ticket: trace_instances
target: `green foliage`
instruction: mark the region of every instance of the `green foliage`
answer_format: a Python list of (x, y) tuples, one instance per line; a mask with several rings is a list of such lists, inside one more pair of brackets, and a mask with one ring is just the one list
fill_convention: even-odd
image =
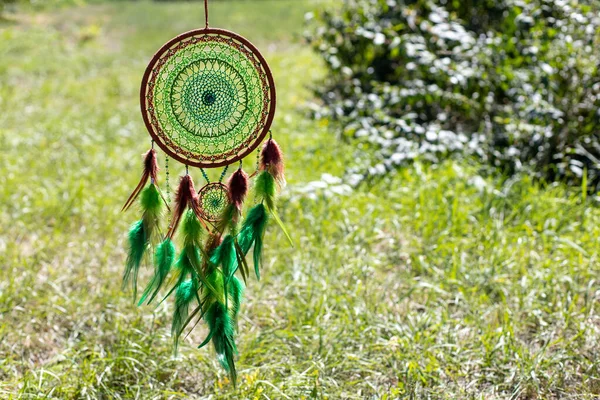
[(340, 121), (346, 135), (358, 139), (356, 180), (363, 179), (365, 175), (379, 175), (419, 158), (436, 162), (450, 153), (473, 154), (505, 172), (513, 172), (525, 169), (544, 179), (578, 181), (587, 167), (589, 188), (594, 191), (600, 183), (600, 52), (594, 51), (600, 44), (600, 2), (590, 2), (538, 0), (466, 1), (427, 0), (386, 1), (382, 0), (345, 0), (341, 12), (337, 8), (317, 14), (319, 23), (310, 40), (327, 64), (330, 76), (326, 84), (318, 90), (327, 108), (317, 112)]
[(10, 4), (15, 3), (16, 0), (0, 0), (0, 16), (1, 16), (7, 4)]

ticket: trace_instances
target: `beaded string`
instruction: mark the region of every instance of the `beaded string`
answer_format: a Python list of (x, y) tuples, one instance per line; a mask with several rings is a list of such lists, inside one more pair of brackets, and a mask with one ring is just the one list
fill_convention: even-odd
[[(219, 183), (223, 183), (222, 182), (228, 169), (228, 165), (227, 167), (226, 165), (222, 172), (218, 181)], [(203, 168), (200, 168), (201, 171), (203, 176), (207, 183), (208, 184), (212, 183), (211, 182), (208, 176)]]
[(167, 199), (168, 203), (171, 203), (170, 193), (169, 176), (169, 157), (167, 156), (165, 156), (165, 161), (166, 181), (166, 187)]
[(256, 173), (258, 173), (259, 169), (259, 165), (261, 150), (260, 147), (257, 151), (256, 166)]
[(222, 182), (226, 173), (228, 169), (228, 165), (227, 167), (226, 165), (222, 172), (219, 179), (219, 183), (223, 183)]

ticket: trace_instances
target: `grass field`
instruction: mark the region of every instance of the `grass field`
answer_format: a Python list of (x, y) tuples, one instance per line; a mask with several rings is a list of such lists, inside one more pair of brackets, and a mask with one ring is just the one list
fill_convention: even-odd
[[(126, 230), (137, 215), (118, 212), (139, 176), (140, 156), (149, 142), (138, 111), (138, 85), (149, 57), (169, 37), (202, 24), (202, 9), (195, 3), (125, 3), (76, 7), (10, 15), (0, 26), (0, 398), (112, 399), (117, 398), (387, 399), (400, 398), (464, 399), (591, 399), (600, 397), (600, 335), (598, 239), (600, 232), (600, 212), (581, 191), (554, 184), (543, 188), (525, 176), (506, 181), (478, 176), (477, 166), (468, 161), (429, 166), (418, 163), (371, 185), (352, 189), (336, 184), (314, 184), (325, 172), (339, 177), (357, 149), (336, 139), (325, 123), (310, 120), (303, 105), (311, 98), (310, 85), (318, 85), (323, 73), (318, 58), (300, 42), (304, 13), (323, 4), (319, 0), (217, 2), (212, 5), (211, 25), (232, 28), (257, 43), (274, 69), (280, 101), (273, 129), (288, 158), (288, 185), (282, 200), (282, 214), (297, 243), (290, 249), (274, 227), (267, 232), (263, 280), (250, 282), (240, 324), (237, 390), (229, 383), (210, 348), (196, 349), (206, 332), (200, 325), (173, 358), (170, 331), (171, 304), (138, 309), (121, 289)], [(184, 170), (171, 163), (172, 178)]]

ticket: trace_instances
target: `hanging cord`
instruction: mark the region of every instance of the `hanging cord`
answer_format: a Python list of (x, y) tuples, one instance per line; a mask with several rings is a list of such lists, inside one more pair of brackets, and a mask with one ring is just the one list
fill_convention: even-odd
[(204, 0), (205, 16), (205, 29), (208, 29), (209, 27), (208, 4), (208, 0)]

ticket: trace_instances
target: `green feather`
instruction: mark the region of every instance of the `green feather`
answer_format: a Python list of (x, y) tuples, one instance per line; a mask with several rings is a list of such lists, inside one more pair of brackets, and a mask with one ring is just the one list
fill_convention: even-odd
[(125, 270), (123, 276), (123, 287), (126, 287), (130, 280), (132, 284), (134, 300), (137, 296), (137, 282), (138, 274), (145, 252), (150, 246), (157, 234), (160, 217), (162, 210), (162, 202), (157, 187), (153, 184), (149, 184), (142, 192), (140, 198), (140, 204), (143, 212), (142, 219), (134, 223), (131, 227), (128, 235), (129, 247)]
[(177, 351), (179, 338), (184, 328), (185, 328), (184, 323), (188, 320), (189, 306), (193, 300), (197, 298), (197, 293), (199, 288), (197, 282), (194, 280), (188, 280), (183, 282), (178, 286), (175, 297), (175, 307), (172, 324), (172, 334), (174, 338), (174, 349), (176, 353)]
[(266, 211), (265, 206), (261, 203), (250, 209), (246, 218), (243, 223), (238, 236), (238, 242), (243, 251), (247, 254), (254, 243), (255, 237), (264, 235), (264, 234), (268, 220), (268, 215)]
[(240, 212), (233, 203), (229, 203), (225, 208), (221, 214), (219, 220), (216, 226), (216, 230), (219, 232), (224, 232), (228, 227), (232, 234), (235, 234), (237, 230), (237, 223), (240, 218)]
[(256, 179), (254, 190), (257, 198), (264, 202), (269, 210), (275, 210), (276, 183), (272, 175), (266, 171), (262, 171)]
[(229, 302), (229, 306), (231, 317), (236, 324), (241, 304), (243, 298), (244, 286), (242, 282), (236, 277), (232, 276), (228, 286), (228, 290), (231, 301)]
[(179, 283), (186, 279), (188, 275), (192, 275), (200, 269), (201, 263), (200, 248), (202, 244), (202, 236), (203, 232), (202, 227), (195, 214), (192, 210), (188, 210), (185, 217), (182, 228), (183, 240), (184, 246), (176, 265), (180, 273), (180, 279)]
[(159, 223), (163, 208), (163, 203), (161, 200), (160, 194), (157, 188), (154, 184), (151, 184), (142, 191), (140, 199), (141, 208), (143, 212), (142, 218), (146, 232), (147, 237), (146, 237), (148, 244), (154, 243), (158, 241), (157, 238), (159, 231)]
[(225, 291), (224, 289), (225, 285), (224, 276), (220, 270), (215, 270), (206, 277), (207, 285), (214, 289), (212, 290), (207, 290), (203, 291), (203, 302), (207, 309), (213, 302), (220, 302), (224, 304), (226, 300), (225, 295)]
[(204, 318), (208, 325), (210, 333), (209, 334), (212, 340), (217, 356), (218, 360), (222, 366), (229, 374), (231, 380), (236, 386), (237, 376), (234, 360), (234, 355), (237, 354), (237, 350), (234, 338), (235, 334), (234, 324), (230, 315), (224, 304), (220, 302), (214, 302), (206, 311)]
[(248, 265), (245, 256), (245, 254), (238, 242), (237, 236), (234, 240), (234, 244), (237, 261), (238, 267), (245, 284), (249, 273)]
[(262, 203), (253, 207), (249, 212), (247, 217), (244, 221), (238, 237), (238, 241), (243, 252), (247, 254), (252, 246), (254, 246), (254, 251), (253, 256), (255, 271), (258, 280), (260, 277), (259, 267), (261, 262), (263, 238), (268, 220), (268, 216), (265, 207)]
[(151, 184), (143, 190), (141, 194), (140, 202), (142, 210), (156, 214), (162, 211), (162, 202), (159, 191), (155, 184)]
[(203, 233), (203, 228), (194, 211), (190, 209), (186, 213), (183, 223), (182, 229), (184, 244), (185, 245), (191, 244), (195, 246), (201, 246), (201, 244)]
[(139, 269), (146, 249), (148, 244), (147, 241), (147, 236), (144, 222), (143, 220), (139, 220), (132, 225), (128, 234), (129, 248), (128, 256), (126, 262), (125, 270), (123, 276), (122, 286), (125, 288), (131, 279), (134, 292), (134, 300), (137, 296), (137, 278)]
[(139, 305), (143, 304), (148, 298), (148, 304), (150, 304), (158, 293), (170, 271), (176, 256), (176, 252), (175, 247), (171, 240), (167, 238), (157, 247), (155, 255), (155, 273), (152, 279), (146, 288), (138, 304)]
[(291, 246), (294, 247), (294, 244), (283, 223), (277, 213), (275, 209), (270, 209), (271, 214), (276, 223), (277, 223), (287, 239)]
[(263, 171), (257, 178), (255, 185), (255, 192), (257, 199), (263, 202), (275, 221), (279, 226), (288, 240), (292, 247), (294, 246), (293, 242), (284, 225), (277, 213), (275, 201), (276, 193), (276, 182), (273, 176), (268, 171)]
[(195, 214), (192, 210), (188, 210), (184, 218), (182, 229), (183, 240), (184, 246), (176, 261), (172, 281), (175, 281), (174, 286), (161, 301), (161, 303), (175, 291), (184, 281), (190, 277), (196, 281), (203, 278), (199, 274), (201, 266), (201, 254), (200, 249), (202, 236), (203, 232), (202, 227)]
[(227, 277), (229, 277), (234, 274), (237, 268), (237, 259), (235, 247), (234, 242), (234, 238), (229, 234), (225, 236), (222, 242), (213, 253), (210, 260), (213, 266), (217, 267), (221, 266), (223, 274)]
[(198, 280), (198, 275), (196, 271), (197, 266), (200, 265), (200, 255), (198, 250), (196, 247), (187, 245), (183, 248), (175, 264), (174, 274), (173, 279), (176, 283), (173, 287), (162, 300), (161, 303), (168, 297), (185, 281), (190, 277), (193, 279)]

